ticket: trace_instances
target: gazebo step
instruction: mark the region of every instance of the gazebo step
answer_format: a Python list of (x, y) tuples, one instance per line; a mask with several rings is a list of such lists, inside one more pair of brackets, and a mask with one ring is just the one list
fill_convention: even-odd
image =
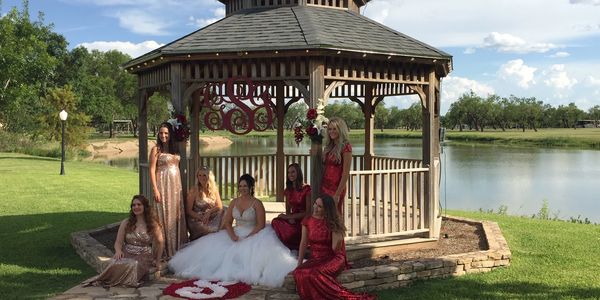
[(368, 242), (357, 244), (347, 244), (346, 248), (348, 260), (352, 261), (357, 259), (371, 257), (377, 257), (392, 252), (404, 251), (418, 249), (422, 249), (434, 247), (437, 243), (437, 239), (433, 238), (416, 237), (414, 238), (399, 239), (394, 240), (374, 242)]

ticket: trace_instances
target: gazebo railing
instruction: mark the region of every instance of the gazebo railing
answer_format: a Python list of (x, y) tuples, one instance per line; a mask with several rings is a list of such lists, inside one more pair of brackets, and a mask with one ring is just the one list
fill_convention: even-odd
[[(219, 186), (219, 191), (223, 199), (230, 199), (235, 197), (237, 192), (237, 181), (240, 176), (247, 173), (253, 176), (256, 180), (255, 195), (259, 197), (267, 197), (276, 195), (276, 154), (266, 154), (264, 155), (220, 156), (210, 156), (200, 157), (199, 166), (207, 166), (214, 172), (216, 181)], [(412, 159), (404, 159), (380, 156), (375, 156), (373, 159), (373, 169), (377, 170), (392, 169), (415, 168), (421, 167), (421, 161)], [(307, 182), (311, 171), (309, 154), (291, 154), (285, 156), (285, 167), (294, 162), (299, 164)], [(351, 171), (362, 171), (364, 168), (364, 159), (362, 155), (352, 155)], [(195, 176), (190, 176), (190, 180), (195, 180)], [(190, 158), (187, 163), (192, 163)], [(190, 186), (195, 183), (189, 182)]]
[[(430, 206), (426, 198), (426, 190), (430, 169), (423, 167), (420, 160), (376, 156), (372, 158), (372, 170), (363, 170), (364, 160), (362, 155), (353, 155), (353, 160), (345, 196), (344, 219), (347, 229), (347, 240), (349, 244), (371, 239), (384, 238), (397, 235), (414, 235), (428, 232), (431, 226), (429, 222)], [(208, 166), (214, 173), (222, 199), (233, 199), (237, 193), (237, 179), (243, 174), (248, 173), (255, 177), (256, 181), (255, 195), (259, 197), (272, 196), (276, 194), (276, 154), (266, 154), (264, 155), (218, 156), (200, 157), (199, 166)], [(306, 179), (311, 171), (309, 154), (304, 154), (285, 155), (285, 165), (295, 162), (300, 164)], [(141, 163), (139, 170), (142, 173), (140, 177), (140, 186), (143, 193), (149, 196), (153, 195), (148, 174), (148, 163)], [(189, 180), (195, 180), (195, 176), (191, 175)], [(188, 158), (188, 164), (193, 161)]]
[(428, 168), (408, 168), (406, 169), (374, 170), (368, 171), (351, 171), (347, 186), (347, 194), (345, 199), (344, 218), (347, 229), (347, 236), (350, 241), (371, 237), (378, 237), (400, 233), (411, 233), (427, 232), (429, 225), (425, 217), (427, 210), (425, 199), (426, 182), (429, 170)]

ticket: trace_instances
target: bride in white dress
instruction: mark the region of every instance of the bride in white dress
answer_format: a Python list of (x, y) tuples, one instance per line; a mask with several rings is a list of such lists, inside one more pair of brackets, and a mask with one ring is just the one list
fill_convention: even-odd
[[(265, 210), (262, 202), (254, 197), (254, 180), (251, 175), (245, 174), (240, 177), (238, 185), (239, 197), (232, 200), (224, 217), (223, 230), (197, 239), (176, 253), (169, 262), (169, 268), (178, 276), (186, 278), (197, 278), (205, 280), (237, 281), (274, 287), (281, 286), (286, 275), (296, 268), (297, 261), (288, 248), (281, 243), (270, 225), (265, 225)], [(236, 222), (236, 227), (231, 226), (234, 218)]]

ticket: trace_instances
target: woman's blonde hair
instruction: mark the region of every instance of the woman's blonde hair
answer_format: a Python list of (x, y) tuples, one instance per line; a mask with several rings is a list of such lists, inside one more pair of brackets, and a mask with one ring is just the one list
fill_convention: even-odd
[(342, 159), (342, 151), (343, 149), (349, 141), (349, 132), (348, 127), (345, 121), (338, 117), (332, 117), (328, 123), (327, 128), (331, 126), (337, 127), (339, 135), (337, 143), (330, 139), (329, 134), (325, 134), (325, 154), (323, 157), (324, 160), (329, 155), (333, 154), (335, 158), (335, 163), (341, 163)]
[(206, 186), (207, 184), (206, 190), (208, 191), (206, 195), (208, 197), (212, 199), (213, 199), (217, 196), (219, 192), (216, 183), (214, 173), (208, 167), (204, 166), (197, 169), (196, 174), (196, 182), (195, 187), (198, 193), (198, 195), (200, 195), (200, 191), (204, 191), (206, 187), (202, 187), (200, 181), (198, 180), (198, 176), (201, 172), (205, 172), (208, 176)]

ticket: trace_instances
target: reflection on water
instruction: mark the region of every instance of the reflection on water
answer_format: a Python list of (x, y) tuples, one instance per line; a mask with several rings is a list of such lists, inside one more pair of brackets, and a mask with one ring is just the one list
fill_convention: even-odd
[[(507, 205), (509, 214), (529, 216), (538, 212), (542, 206), (544, 200), (548, 201), (551, 214), (564, 219), (581, 215), (582, 219), (586, 217), (595, 222), (600, 222), (600, 206), (596, 205), (600, 192), (600, 168), (596, 166), (600, 159), (600, 151), (591, 150), (506, 147), (495, 145), (477, 145), (453, 144), (448, 142), (442, 155), (442, 166), (441, 203), (450, 209), (473, 210), (484, 209), (497, 211), (501, 205)], [(272, 153), (276, 153), (276, 139), (267, 137), (233, 138), (233, 143), (229, 148), (210, 151), (200, 148), (201, 155), (246, 155)], [(374, 151), (376, 155), (418, 159), (422, 156), (421, 143), (420, 139), (376, 139)], [(308, 153), (309, 143), (305, 140), (298, 147), (291, 137), (284, 142), (285, 152), (289, 154), (301, 154)], [(107, 164), (130, 169), (137, 171), (137, 157), (129, 159), (106, 160)], [(353, 153), (360, 154), (364, 153), (364, 139), (352, 139)]]

